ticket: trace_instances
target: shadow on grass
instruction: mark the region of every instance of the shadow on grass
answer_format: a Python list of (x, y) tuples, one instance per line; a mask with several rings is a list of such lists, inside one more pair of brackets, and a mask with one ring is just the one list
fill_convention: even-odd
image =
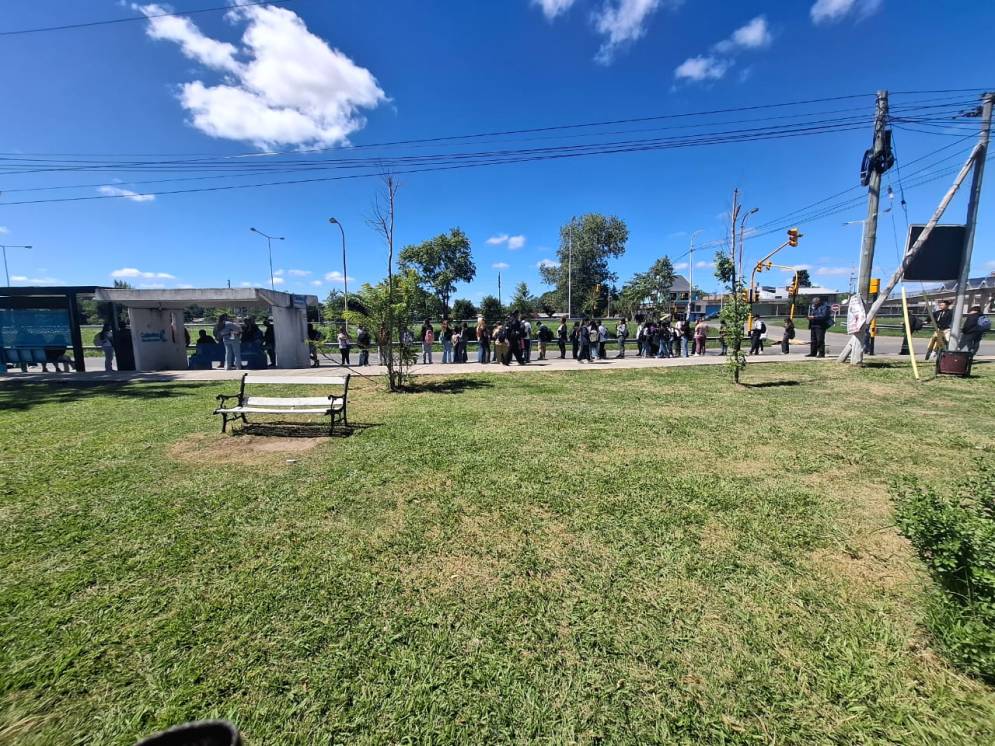
[(403, 390), (407, 393), (459, 394), (469, 390), (492, 388), (493, 384), (489, 381), (472, 378), (455, 378), (452, 379), (416, 382), (408, 386)]
[(742, 383), (741, 385), (746, 388), (766, 388), (785, 387), (798, 386), (802, 382), (795, 380), (786, 380), (784, 381), (773, 381), (754, 383)]
[(67, 404), (91, 397), (112, 397), (116, 398), (153, 399), (185, 397), (194, 395), (197, 389), (217, 384), (211, 382), (185, 383), (181, 384), (167, 383), (161, 384), (122, 382), (117, 383), (99, 382), (60, 382), (56, 383), (9, 381), (0, 386), (0, 408), (12, 411), (26, 411), (36, 406), (48, 404)]
[(271, 422), (269, 423), (248, 423), (237, 426), (228, 433), (233, 437), (254, 436), (262, 436), (296, 438), (346, 438), (362, 431), (380, 426), (380, 423), (359, 423), (353, 422), (346, 426), (336, 422), (334, 432), (330, 433), (328, 423)]

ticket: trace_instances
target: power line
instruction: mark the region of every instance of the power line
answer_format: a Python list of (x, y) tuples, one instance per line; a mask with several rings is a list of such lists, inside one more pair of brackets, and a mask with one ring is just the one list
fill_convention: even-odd
[(9, 36), (78, 29), (107, 25), (149, 20), (157, 18), (196, 15), (210, 12), (225, 11), (243, 7), (284, 4), (295, 1), (293, 0), (264, 0), (257, 2), (246, 2), (236, 6), (231, 5), (182, 11), (170, 12), (103, 20), (53, 26), (14, 30), (0, 31), (0, 36)]

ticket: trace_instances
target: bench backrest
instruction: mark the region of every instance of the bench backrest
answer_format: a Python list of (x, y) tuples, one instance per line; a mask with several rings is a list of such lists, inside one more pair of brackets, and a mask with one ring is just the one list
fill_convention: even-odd
[[(343, 399), (343, 406), (348, 394), (350, 375), (340, 376), (292, 376), (269, 373), (247, 373), (242, 376), (240, 398), (243, 403), (264, 406), (305, 406), (328, 405), (332, 399)], [(327, 395), (323, 397), (303, 397), (295, 398), (246, 395), (246, 387), (256, 384), (293, 385), (301, 385), (320, 386), (325, 385), (342, 386), (342, 394)]]
[(304, 385), (339, 385), (344, 386), (348, 383), (350, 376), (292, 376), (262, 373), (258, 374), (248, 373), (243, 378), (244, 385), (259, 384)]

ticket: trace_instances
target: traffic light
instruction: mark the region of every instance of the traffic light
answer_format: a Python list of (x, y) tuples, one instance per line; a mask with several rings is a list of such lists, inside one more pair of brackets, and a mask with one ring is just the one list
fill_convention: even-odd
[(880, 279), (876, 278), (871, 278), (869, 281), (869, 295), (878, 295), (880, 288)]
[(803, 234), (800, 233), (798, 228), (794, 227), (787, 230), (788, 237), (788, 245), (794, 247), (798, 246), (798, 240)]
[(751, 302), (752, 290), (748, 290), (744, 288), (741, 292), (742, 294), (742, 300), (747, 303)]

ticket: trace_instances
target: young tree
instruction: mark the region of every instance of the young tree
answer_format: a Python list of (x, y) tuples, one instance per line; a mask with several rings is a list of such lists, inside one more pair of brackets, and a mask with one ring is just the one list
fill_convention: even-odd
[(531, 295), (526, 282), (520, 282), (516, 287), (515, 292), (509, 305), (509, 311), (517, 311), (524, 315), (529, 315), (534, 314), (536, 307), (536, 299)]
[(381, 283), (379, 292), (373, 289), (364, 300), (371, 331), (374, 335), (381, 352), (381, 360), (387, 369), (388, 390), (396, 392), (402, 390), (409, 376), (409, 368), (416, 358), (413, 346), (404, 344), (404, 333), (411, 318), (408, 305), (413, 303), (414, 289), (418, 282), (417, 276), (408, 271), (399, 284), (394, 274), (395, 205), (399, 183), (389, 171), (382, 175), (382, 189), (375, 197), (367, 222), (383, 239), (387, 248), (387, 278), (385, 283)]
[(798, 281), (798, 286), (806, 288), (812, 287), (812, 282), (810, 276), (809, 270), (805, 269), (801, 269), (797, 271)]
[(452, 311), (452, 319), (461, 321), (475, 318), (477, 314), (477, 310), (471, 301), (464, 299), (458, 299), (453, 302)]
[(471, 282), (475, 276), (476, 267), (472, 259), (470, 242), (467, 236), (458, 228), (452, 228), (448, 234), (442, 234), (420, 244), (405, 247), (400, 254), (400, 264), (402, 268), (412, 268), (417, 271), (424, 285), (431, 290), (442, 303), (444, 312), (449, 311), (449, 300), (458, 282)]
[(568, 284), (572, 284), (573, 301), (582, 307), (594, 301), (595, 308), (603, 306), (602, 292), (595, 290), (598, 285), (604, 290), (618, 277), (608, 269), (608, 260), (624, 254), (629, 231), (621, 219), (593, 213), (582, 216), (561, 227), (560, 244), (557, 253), (559, 263), (555, 266), (544, 266), (539, 269), (544, 283), (554, 286), (560, 308), (566, 309), (568, 302)]
[(480, 314), (484, 316), (485, 321), (490, 325), (498, 323), (505, 316), (505, 311), (498, 298), (492, 295), (488, 295), (482, 299), (480, 309)]
[[(715, 253), (715, 276), (729, 290), (730, 300), (724, 304), (720, 313), (721, 333), (727, 346), (727, 366), (731, 372), (735, 383), (740, 384), (740, 375), (747, 362), (742, 347), (745, 326), (750, 308), (742, 299), (743, 288), (742, 279), (737, 276), (735, 263), (732, 257), (735, 253), (735, 244), (729, 255), (720, 250)], [(735, 223), (735, 214), (733, 214), (733, 226)]]

